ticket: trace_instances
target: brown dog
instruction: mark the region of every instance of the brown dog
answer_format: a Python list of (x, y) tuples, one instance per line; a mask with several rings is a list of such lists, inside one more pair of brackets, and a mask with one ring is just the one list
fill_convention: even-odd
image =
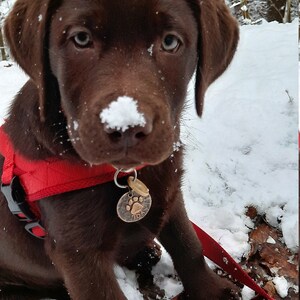
[[(113, 267), (116, 262), (125, 265), (130, 265), (136, 254), (157, 237), (172, 257), (176, 269), (184, 285), (184, 293), (180, 299), (237, 299), (233, 285), (217, 276), (207, 267), (201, 252), (201, 247), (187, 217), (180, 190), (182, 171), (182, 150), (173, 153), (173, 146), (179, 139), (179, 123), (188, 83), (196, 68), (196, 103), (198, 114), (202, 114), (205, 89), (226, 69), (232, 58), (238, 41), (238, 27), (222, 0), (132, 0), (128, 1), (86, 0), (18, 0), (6, 21), (5, 34), (13, 56), (30, 78), (15, 99), (4, 128), (17, 151), (32, 161), (55, 157), (78, 164), (98, 165), (107, 163), (118, 168), (130, 168), (146, 164), (138, 173), (138, 178), (148, 185), (152, 198), (152, 207), (144, 219), (134, 223), (126, 223), (119, 219), (116, 212), (117, 202), (124, 192), (112, 182), (47, 198), (38, 202), (47, 235), (44, 241), (37, 239), (25, 232), (23, 225), (9, 212), (5, 198), (0, 192), (0, 229), (0, 256), (0, 299), (38, 299), (45, 297), (80, 300), (117, 300), (126, 299), (115, 278)], [(139, 113), (144, 116), (144, 122), (123, 130), (111, 127), (100, 119), (99, 114), (119, 97), (125, 95), (136, 100)], [(0, 171), (4, 161), (0, 157)]]

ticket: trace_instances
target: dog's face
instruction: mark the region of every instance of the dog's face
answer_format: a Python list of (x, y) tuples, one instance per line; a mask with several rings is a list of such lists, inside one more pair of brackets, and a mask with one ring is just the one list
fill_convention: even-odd
[[(69, 137), (74, 149), (83, 160), (91, 164), (109, 163), (119, 167), (131, 167), (141, 164), (156, 164), (164, 160), (172, 153), (174, 144), (179, 139), (179, 121), (188, 83), (196, 68), (196, 83), (195, 90), (197, 111), (201, 116), (205, 90), (226, 68), (233, 56), (238, 41), (238, 31), (236, 23), (230, 15), (222, 0), (133, 0), (129, 1), (87, 0), (48, 0), (42, 1), (18, 0), (12, 12), (6, 22), (5, 33), (13, 55), (17, 61), (38, 87), (41, 121), (51, 123), (54, 114), (62, 111), (66, 119)], [(132, 121), (128, 121), (125, 127), (118, 124), (118, 119), (123, 119), (122, 112), (127, 115), (126, 106), (132, 106), (136, 111)], [(109, 109), (118, 125), (113, 125), (104, 113)], [(111, 104), (117, 104), (126, 99), (123, 105), (114, 111)], [(53, 90), (59, 90), (54, 95)]]
[[(67, 118), (70, 137), (74, 147), (82, 159), (93, 164), (108, 162), (116, 166), (129, 167), (136, 166), (142, 163), (156, 164), (167, 158), (173, 152), (173, 145), (178, 139), (178, 122), (188, 83), (196, 67), (198, 34), (197, 24), (192, 11), (185, 1), (179, 0), (158, 1), (152, 0), (122, 1), (96, 1), (74, 0), (64, 2), (52, 18), (50, 30), (50, 57), (51, 69), (58, 82), (61, 98), (61, 106)], [(133, 99), (143, 120), (141, 124), (127, 126), (127, 129), (109, 126), (101, 117), (101, 112), (123, 95)], [(129, 100), (125, 106), (131, 104)]]

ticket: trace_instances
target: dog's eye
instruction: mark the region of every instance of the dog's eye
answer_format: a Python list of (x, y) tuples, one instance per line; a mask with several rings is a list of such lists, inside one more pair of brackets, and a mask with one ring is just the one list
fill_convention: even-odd
[(87, 32), (79, 32), (75, 35), (74, 35), (73, 39), (77, 47), (84, 48), (90, 46), (92, 42), (92, 40), (90, 36)]
[(162, 46), (163, 50), (170, 52), (175, 52), (178, 48), (180, 46), (180, 42), (179, 38), (174, 35), (170, 34), (169, 34), (165, 36), (162, 42)]

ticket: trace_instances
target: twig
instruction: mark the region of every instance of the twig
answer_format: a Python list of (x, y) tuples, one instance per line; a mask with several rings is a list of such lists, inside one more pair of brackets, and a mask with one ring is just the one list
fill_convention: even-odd
[(288, 90), (285, 90), (286, 93), (289, 99), (289, 103), (292, 104), (294, 103), (294, 98), (290, 95)]

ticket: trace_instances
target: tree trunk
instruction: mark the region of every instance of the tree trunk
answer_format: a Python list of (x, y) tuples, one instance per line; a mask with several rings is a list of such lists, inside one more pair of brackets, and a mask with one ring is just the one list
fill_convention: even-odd
[(4, 45), (4, 41), (3, 36), (2, 29), (0, 26), (0, 46), (1, 60), (5, 60), (7, 59), (5, 50)]
[(285, 13), (284, 18), (284, 23), (288, 23), (292, 22), (291, 12), (292, 8), (292, 5), (291, 0), (287, 0), (286, 3)]
[(269, 22), (273, 21), (277, 21), (281, 23), (285, 20), (284, 19), (286, 4), (287, 0), (268, 0), (268, 6), (267, 19)]
[(241, 1), (241, 5), (242, 15), (244, 20), (249, 20), (251, 19), (249, 14), (248, 5), (248, 0), (243, 0)]

